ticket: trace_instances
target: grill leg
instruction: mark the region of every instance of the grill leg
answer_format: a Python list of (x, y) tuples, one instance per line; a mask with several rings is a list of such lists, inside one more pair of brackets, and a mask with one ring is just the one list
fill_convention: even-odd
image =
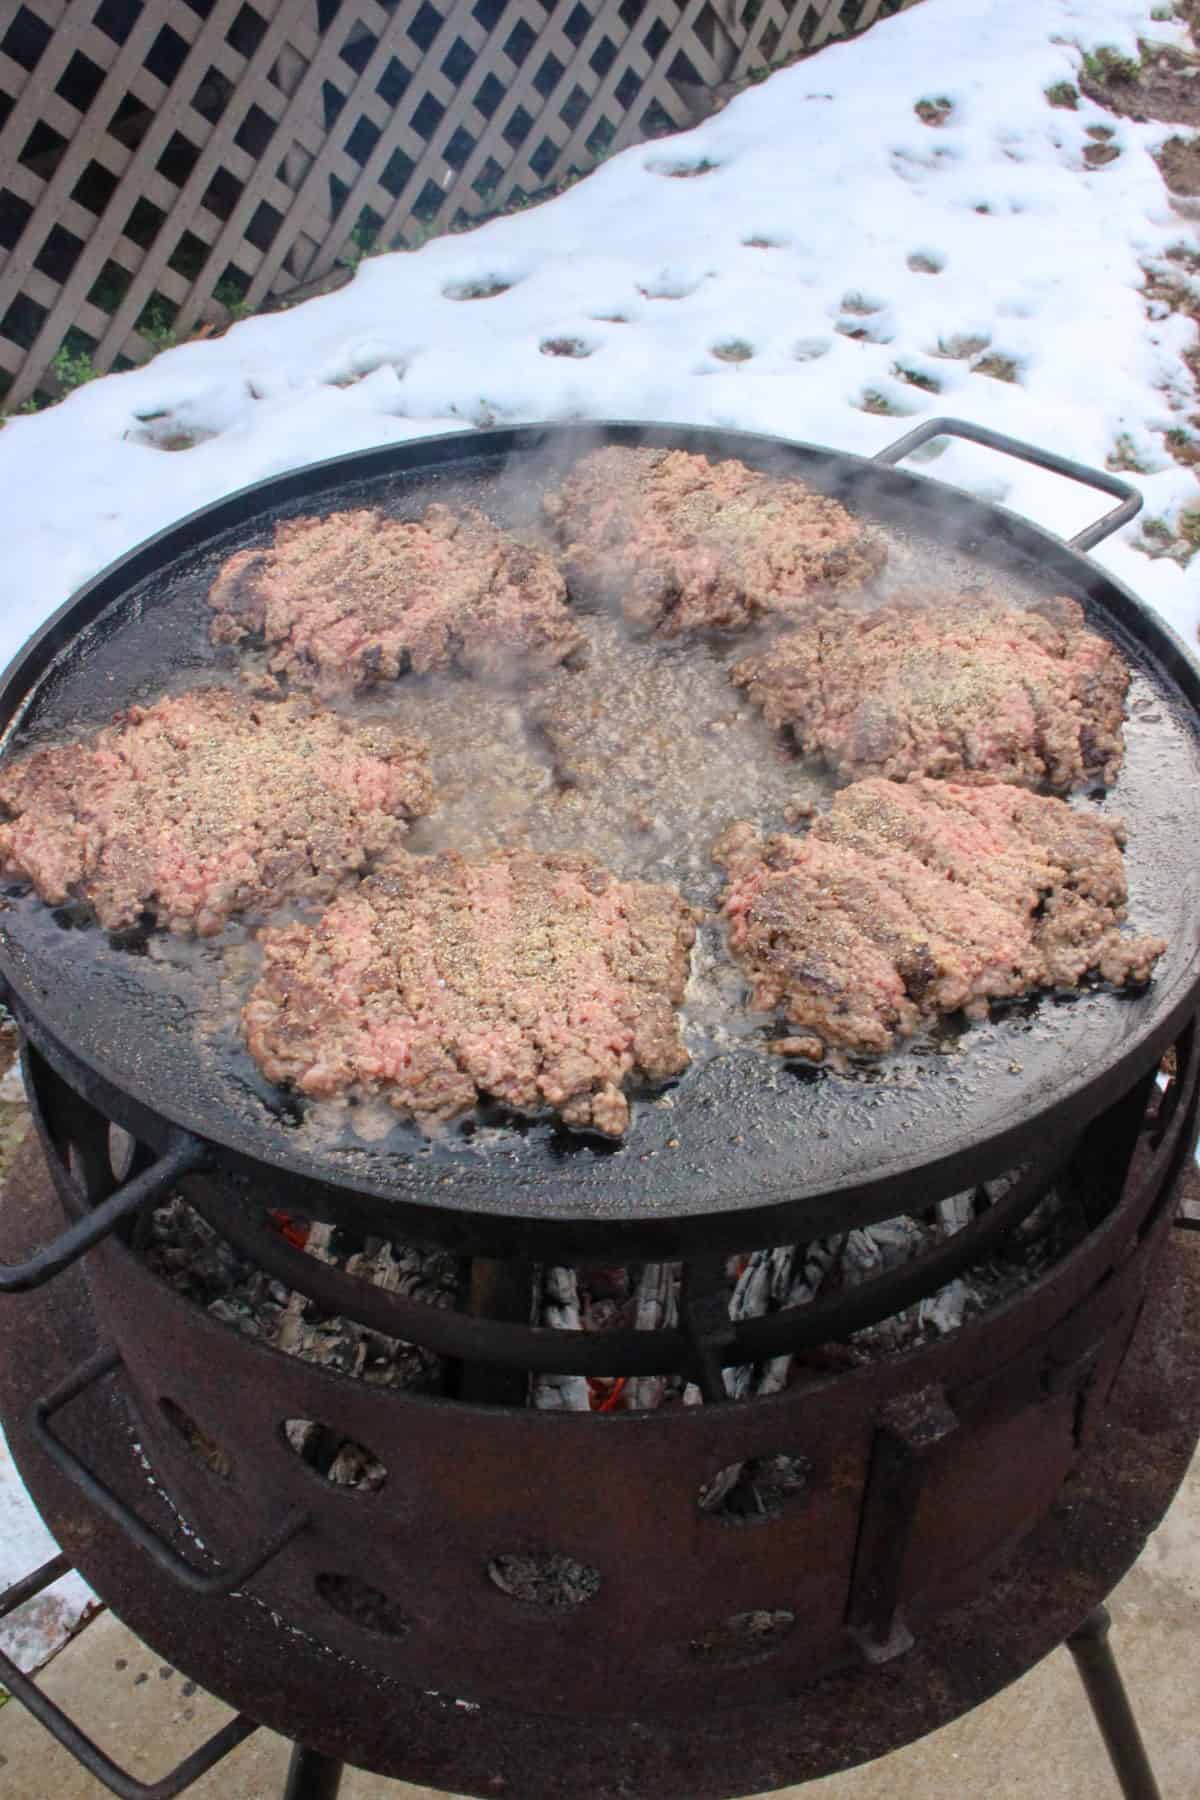
[(345, 1766), (341, 1761), (329, 1757), (299, 1744), (294, 1744), (292, 1752), (283, 1800), (336, 1800)]
[(1111, 1646), (1108, 1641), (1112, 1620), (1106, 1606), (1098, 1606), (1067, 1640), (1125, 1800), (1162, 1800)]

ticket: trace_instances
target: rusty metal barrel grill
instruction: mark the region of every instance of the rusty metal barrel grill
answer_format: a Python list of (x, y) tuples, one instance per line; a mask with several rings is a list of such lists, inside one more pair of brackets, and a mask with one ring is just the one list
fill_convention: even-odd
[[(684, 1077), (669, 1116), (637, 1110), (618, 1148), (534, 1123), (485, 1156), (467, 1137), (430, 1147), (403, 1135), (324, 1159), (256, 1089), (234, 1051), (201, 1057), (171, 1004), (128, 958), (14, 897), (0, 917), (0, 972), (22, 1033), (23, 1064), (50, 1185), (25, 1163), (26, 1206), (12, 1184), (0, 1213), (0, 1412), (29, 1485), (72, 1556), (147, 1639), (188, 1664), (180, 1623), (195, 1608), (198, 1678), (252, 1715), (317, 1748), (292, 1776), (295, 1795), (332, 1791), (339, 1759), (478, 1795), (681, 1795), (714, 1800), (843, 1766), (883, 1747), (871, 1731), (796, 1747), (796, 1722), (832, 1695), (923, 1677), (945, 1705), (912, 1701), (894, 1743), (954, 1715), (921, 1659), (952, 1643), (983, 1597), (1038, 1543), (1071, 1483), (1103, 1464), (1121, 1432), (1118, 1376), (1165, 1327), (1146, 1295), (1160, 1290), (1200, 1107), (1200, 676), (1169, 631), (1080, 552), (1137, 509), (1126, 484), (979, 430), (934, 420), (873, 463), (812, 447), (661, 425), (464, 434), (335, 460), (251, 488), (182, 522), (107, 570), (58, 614), (10, 668), (0, 697), (9, 734), (90, 718), (205, 656), (199, 604), (215, 562), (296, 510), (365, 500), (412, 512), (435, 492), (503, 511), (523, 463), (533, 480), (549, 463), (604, 441), (661, 443), (794, 472), (867, 515), (967, 547), (982, 567), (1035, 568), (1117, 640), (1134, 669), (1141, 702), (1116, 798), (1130, 825), (1129, 878), (1139, 918), (1170, 941), (1158, 979), (1133, 1000), (1098, 991), (998, 1021), (966, 1086), (925, 1065), (913, 1090), (780, 1079), (769, 1058), (731, 1055)], [(282, 1354), (205, 1314), (158, 1281), (139, 1254), (148, 1210), (177, 1192), (239, 1253), (323, 1310), (427, 1348), (452, 1372), (438, 1395), (372, 1385)], [(1068, 1197), (1085, 1221), (1073, 1245), (1021, 1291), (937, 1342), (837, 1372), (805, 1366), (772, 1398), (726, 1401), (723, 1370), (845, 1343), (993, 1255), (1052, 1193)], [(928, 1210), (967, 1187), (980, 1195), (973, 1221), (923, 1257), (807, 1306), (733, 1321), (720, 1271), (730, 1254)], [(958, 433), (1023, 456), (1115, 495), (1120, 505), (1070, 547), (1003, 511), (892, 465), (937, 435)], [(676, 1257), (685, 1268), (678, 1326), (588, 1334), (531, 1324), (520, 1271), (555, 1264)], [(271, 1213), (444, 1248), (484, 1269), (474, 1311), (441, 1309), (385, 1292), (304, 1253), (270, 1226)], [(520, 1404), (531, 1375), (678, 1375), (695, 1384), (704, 1403), (650, 1413), (549, 1413)], [(288, 1443), (287, 1421), (314, 1421), (369, 1448), (386, 1478), (371, 1492), (332, 1487)], [(704, 1504), (722, 1471), (778, 1455), (805, 1475), (742, 1515)], [(1195, 1355), (1179, 1362), (1170, 1460), (1175, 1481), (1198, 1417)], [(1171, 1476), (1129, 1509), (1127, 1561), (1170, 1493)], [(516, 1592), (494, 1577), (511, 1557), (556, 1577)], [(1004, 1681), (1024, 1652), (994, 1623)], [(1058, 1601), (1085, 1598), (1061, 1548)], [(20, 1350), (22, 1332), (49, 1356), (43, 1380)], [(93, 1747), (92, 1767), (112, 1785), (121, 1778)], [(314, 1703), (314, 1670), (339, 1671)]]

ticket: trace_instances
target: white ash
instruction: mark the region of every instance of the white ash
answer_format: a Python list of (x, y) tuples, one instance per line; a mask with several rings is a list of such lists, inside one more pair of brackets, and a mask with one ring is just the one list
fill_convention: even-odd
[[(443, 1357), (340, 1317), (327, 1315), (222, 1240), (186, 1202), (176, 1197), (154, 1210), (144, 1254), (149, 1265), (179, 1293), (231, 1327), (289, 1354), (376, 1385), (444, 1393), (448, 1369)], [(840, 1341), (724, 1370), (725, 1391), (734, 1401), (778, 1393), (794, 1381), (827, 1374), (934, 1341), (1020, 1290), (1061, 1257), (1086, 1229), (1077, 1206), (1053, 1190), (993, 1255), (905, 1309)], [(923, 1217), (904, 1216), (797, 1245), (773, 1246), (728, 1259), (729, 1313), (735, 1321), (808, 1305), (861, 1285), (934, 1249), (1004, 1196), (1012, 1177), (935, 1203)], [(679, 1325), (682, 1262), (623, 1265), (544, 1266), (535, 1280), (533, 1323), (568, 1332), (601, 1333), (612, 1329), (663, 1330)], [(372, 1238), (354, 1245), (330, 1226), (313, 1225), (307, 1233), (306, 1253), (386, 1290), (442, 1308), (460, 1305), (460, 1266), (452, 1255)], [(665, 1405), (702, 1405), (701, 1392), (680, 1374), (597, 1379), (576, 1375), (539, 1375), (530, 1386), (531, 1404), (545, 1410), (654, 1410)], [(351, 1486), (380, 1485), (385, 1473), (361, 1447), (319, 1426), (294, 1421), (288, 1440), (332, 1481)], [(759, 1506), (764, 1480), (735, 1467), (725, 1472), (714, 1505), (744, 1492)]]
[[(549, 1267), (542, 1272), (542, 1296), (541, 1323), (546, 1326), (568, 1331), (583, 1330), (576, 1271), (566, 1267)], [(544, 1375), (536, 1378), (533, 1388), (535, 1406), (548, 1410), (588, 1410), (590, 1406), (590, 1391), (585, 1377), (576, 1375)]]
[[(560, 1265), (544, 1267), (540, 1273), (540, 1289), (535, 1297), (536, 1323), (571, 1330), (601, 1331), (621, 1327), (652, 1331), (677, 1326), (682, 1265), (677, 1263), (649, 1263), (636, 1268), (612, 1267), (576, 1269)], [(546, 1375), (537, 1377), (532, 1386), (532, 1404), (540, 1409), (586, 1411), (603, 1402), (612, 1385), (598, 1383), (595, 1390), (584, 1376)], [(630, 1377), (618, 1397), (622, 1410), (655, 1410), (680, 1389), (679, 1377), (651, 1375)]]
[[(443, 1389), (445, 1360), (431, 1351), (384, 1335), (351, 1320), (321, 1312), (316, 1303), (277, 1280), (215, 1233), (187, 1202), (176, 1196), (154, 1210), (143, 1254), (148, 1266), (182, 1296), (243, 1334), (297, 1358), (378, 1385), (436, 1394)], [(457, 1301), (458, 1265), (451, 1255), (371, 1238), (351, 1248), (333, 1227), (316, 1223), (309, 1228), (304, 1250), (315, 1258), (392, 1293), (440, 1307), (453, 1307)], [(286, 1429), (291, 1446), (337, 1485), (372, 1488), (382, 1484), (385, 1472), (367, 1450), (308, 1421), (290, 1421)]]
[[(636, 1290), (633, 1324), (640, 1330), (671, 1329), (678, 1324), (682, 1265), (675, 1263), (652, 1263), (644, 1266)], [(669, 1384), (677, 1384), (677, 1378), (660, 1375), (632, 1377), (627, 1384), (624, 1398), (630, 1410), (651, 1410), (662, 1404)]]
[[(820, 1374), (855, 1366), (944, 1337), (1026, 1286), (1067, 1251), (1086, 1228), (1077, 1207), (1053, 1189), (995, 1253), (907, 1308), (838, 1342), (724, 1370), (725, 1393), (734, 1401), (778, 1393), (807, 1372)], [(1018, 1172), (992, 1183), (936, 1202), (925, 1217), (904, 1216), (809, 1242), (761, 1249), (728, 1260), (729, 1314), (735, 1321), (802, 1306), (859, 1286), (936, 1248), (1005, 1196)], [(596, 1331), (621, 1326), (653, 1331), (677, 1325), (682, 1263), (650, 1264), (627, 1271), (628, 1296), (623, 1305), (597, 1304), (590, 1289), (591, 1270), (557, 1267), (543, 1271), (539, 1323), (552, 1324), (569, 1317), (568, 1329)], [(618, 1397), (622, 1410), (653, 1410), (665, 1404), (702, 1404), (700, 1389), (678, 1376), (631, 1377)], [(582, 1410), (601, 1403), (612, 1384), (575, 1377), (547, 1377), (534, 1384), (533, 1404)], [(744, 1470), (724, 1470), (718, 1502), (743, 1479)], [(605, 1293), (611, 1294), (613, 1271), (605, 1270)]]

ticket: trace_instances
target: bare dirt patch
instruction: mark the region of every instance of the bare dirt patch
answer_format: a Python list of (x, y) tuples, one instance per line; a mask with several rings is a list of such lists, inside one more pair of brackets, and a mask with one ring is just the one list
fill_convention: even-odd
[[(1200, 0), (1177, 0), (1174, 13), (1190, 27), (1190, 48), (1142, 42), (1137, 64), (1107, 64), (1095, 52), (1086, 59), (1079, 84), (1088, 97), (1114, 114), (1140, 122), (1154, 121), (1192, 128), (1190, 134), (1176, 133), (1164, 144), (1156, 159), (1166, 186), (1180, 215), (1195, 216), (1200, 188), (1200, 134), (1200, 93)], [(1161, 262), (1147, 267), (1144, 297), (1149, 317), (1156, 320), (1179, 314), (1200, 325), (1200, 301), (1194, 279), (1200, 272), (1200, 253), (1182, 226), (1180, 243), (1167, 252), (1167, 263), (1179, 268), (1179, 276)], [(1154, 516), (1142, 519), (1136, 544), (1148, 557), (1169, 557), (1186, 567), (1200, 548), (1200, 488), (1194, 506), (1184, 506), (1174, 521)], [(1200, 475), (1200, 412), (1194, 399), (1182, 402), (1172, 390), (1165, 397), (1181, 420), (1161, 433), (1164, 450), (1180, 464)], [(1196, 388), (1200, 391), (1200, 334), (1183, 356)], [(1103, 127), (1092, 127), (1088, 134), (1093, 140), (1083, 155), (1112, 147)], [(1120, 438), (1110, 458), (1110, 466), (1128, 466)]]
[(1159, 153), (1157, 160), (1167, 187), (1174, 194), (1189, 196), (1200, 194), (1200, 138), (1190, 139), (1176, 136), (1168, 140)]
[(922, 123), (935, 128), (943, 126), (951, 116), (953, 111), (953, 102), (944, 95), (930, 99), (923, 99), (917, 102), (914, 108), (915, 114)]
[[(1119, 66), (1116, 80), (1093, 58), (1081, 74), (1080, 87), (1089, 98), (1115, 113), (1139, 122), (1152, 120), (1200, 127), (1200, 80), (1196, 75), (1200, 57), (1195, 50), (1185, 51), (1169, 45), (1145, 45), (1139, 65), (1131, 65), (1132, 78)], [(1188, 8), (1193, 35), (1200, 17), (1200, 7)]]
[(1050, 106), (1062, 109), (1077, 110), (1079, 102), (1079, 91), (1074, 84), (1065, 81), (1061, 81), (1053, 84), (1045, 90), (1045, 96)]
[(1019, 376), (1018, 364), (1012, 358), (996, 353), (990, 353), (981, 357), (972, 364), (972, 373), (984, 375), (994, 379), (1016, 384)]

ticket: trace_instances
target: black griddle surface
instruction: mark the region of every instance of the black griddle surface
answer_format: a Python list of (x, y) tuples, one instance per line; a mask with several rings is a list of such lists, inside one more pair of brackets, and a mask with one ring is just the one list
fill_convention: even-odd
[(618, 1146), (573, 1134), (549, 1121), (489, 1124), (486, 1114), (432, 1143), (404, 1124), (374, 1143), (329, 1127), (265, 1083), (239, 1042), (233, 1017), (197, 1028), (197, 983), (217, 976), (200, 958), (156, 960), (13, 891), (0, 911), (0, 966), (47, 1048), (59, 1045), (134, 1101), (234, 1155), (353, 1190), (400, 1213), (431, 1205), (481, 1221), (633, 1228), (669, 1241), (685, 1222), (707, 1217), (728, 1241), (766, 1229), (765, 1208), (782, 1234), (867, 1222), (1009, 1166), (1116, 1097), (1159, 1055), (1195, 1001), (1200, 918), (1200, 746), (1196, 725), (1200, 678), (1176, 639), (1131, 593), (1037, 527), (934, 481), (850, 457), (745, 434), (613, 425), (463, 434), (339, 458), (245, 490), (174, 526), (98, 576), (20, 653), (0, 690), (4, 744), (76, 736), (104, 724), (118, 708), (194, 681), (230, 677), (237, 663), (208, 642), (207, 585), (231, 551), (267, 540), (280, 516), (368, 503), (410, 517), (435, 498), (475, 503), (505, 523), (527, 519), (554, 472), (597, 441), (666, 444), (799, 475), (866, 515), (957, 546), (986, 569), (1006, 570), (1082, 600), (1093, 626), (1113, 638), (1134, 669), (1124, 771), (1101, 804), (1127, 820), (1131, 924), (1169, 940), (1153, 986), (1137, 996), (1092, 989), (1072, 998), (1043, 997), (946, 1040), (905, 1051), (848, 1076), (785, 1064), (748, 1041), (699, 1062), (667, 1092), (635, 1099), (631, 1129)]

